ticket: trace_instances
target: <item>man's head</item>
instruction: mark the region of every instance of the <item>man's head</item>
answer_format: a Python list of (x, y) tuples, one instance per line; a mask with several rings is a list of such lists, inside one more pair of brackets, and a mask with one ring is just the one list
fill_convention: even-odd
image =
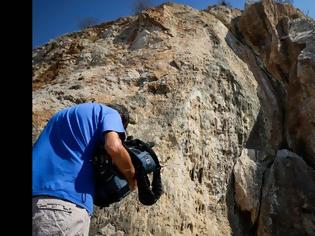
[(112, 108), (119, 112), (120, 116), (121, 116), (124, 128), (126, 129), (129, 123), (129, 114), (128, 110), (125, 106), (120, 104), (115, 104), (115, 103), (113, 104), (106, 104), (107, 106)]

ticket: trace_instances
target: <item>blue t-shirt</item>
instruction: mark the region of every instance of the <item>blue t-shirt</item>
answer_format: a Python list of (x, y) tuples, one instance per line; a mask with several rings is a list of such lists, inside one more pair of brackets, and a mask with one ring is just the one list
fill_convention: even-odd
[(33, 147), (32, 158), (32, 192), (33, 196), (40, 195), (47, 195), (67, 200), (87, 209), (91, 215), (93, 211), (93, 198), (94, 188), (92, 159), (96, 146), (104, 142), (104, 131), (115, 131), (121, 134), (125, 132), (120, 115), (116, 110), (101, 104), (93, 103), (83, 103), (60, 111), (51, 118), (43, 130)]

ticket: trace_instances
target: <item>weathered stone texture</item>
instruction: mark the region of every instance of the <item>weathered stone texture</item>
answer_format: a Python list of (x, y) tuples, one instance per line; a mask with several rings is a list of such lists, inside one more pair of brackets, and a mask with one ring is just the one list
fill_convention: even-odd
[[(163, 165), (162, 175), (165, 192), (155, 206), (146, 207), (138, 203), (136, 191), (120, 202), (104, 210), (97, 209), (92, 219), (91, 235), (249, 235), (253, 233), (261, 235), (284, 235), (286, 224), (290, 224), (292, 232), (311, 234), (314, 227), (313, 220), (315, 199), (313, 202), (315, 149), (314, 88), (314, 21), (303, 16), (300, 12), (286, 4), (281, 5), (265, 0), (248, 8), (243, 12), (219, 6), (200, 11), (187, 6), (169, 3), (145, 11), (135, 16), (127, 17), (63, 36), (33, 50), (33, 142), (53, 113), (64, 107), (83, 102), (117, 102), (127, 105), (131, 114), (131, 123), (128, 128), (129, 134), (147, 141), (155, 141), (155, 149)], [(289, 153), (286, 157), (276, 155), (277, 149), (290, 149), (299, 155)], [(291, 215), (301, 218), (279, 222)], [(276, 212), (270, 207), (278, 207)]]

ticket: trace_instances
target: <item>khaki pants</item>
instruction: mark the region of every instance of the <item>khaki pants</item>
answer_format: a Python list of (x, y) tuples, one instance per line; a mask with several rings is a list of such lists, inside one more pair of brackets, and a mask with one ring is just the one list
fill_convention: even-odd
[(41, 197), (32, 197), (32, 236), (46, 236), (50, 235), (75, 236), (79, 235), (82, 236), (88, 236), (90, 224), (90, 217), (86, 210), (70, 202), (62, 200), (56, 198), (40, 196)]

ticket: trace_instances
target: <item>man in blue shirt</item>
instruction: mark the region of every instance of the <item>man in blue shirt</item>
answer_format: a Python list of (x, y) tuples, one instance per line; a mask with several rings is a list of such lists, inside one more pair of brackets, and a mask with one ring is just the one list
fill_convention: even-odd
[(127, 109), (120, 105), (107, 106), (102, 104), (94, 103), (84, 103), (61, 110), (50, 119), (33, 146), (32, 161), (32, 183), (33, 235), (88, 235), (90, 223), (90, 217), (93, 211), (93, 195), (94, 191), (92, 159), (96, 149), (99, 145), (104, 144), (104, 148), (111, 157), (113, 163), (127, 179), (131, 190), (136, 189), (135, 171), (128, 153), (122, 144), (125, 134), (125, 129), (128, 125), (129, 117)]

